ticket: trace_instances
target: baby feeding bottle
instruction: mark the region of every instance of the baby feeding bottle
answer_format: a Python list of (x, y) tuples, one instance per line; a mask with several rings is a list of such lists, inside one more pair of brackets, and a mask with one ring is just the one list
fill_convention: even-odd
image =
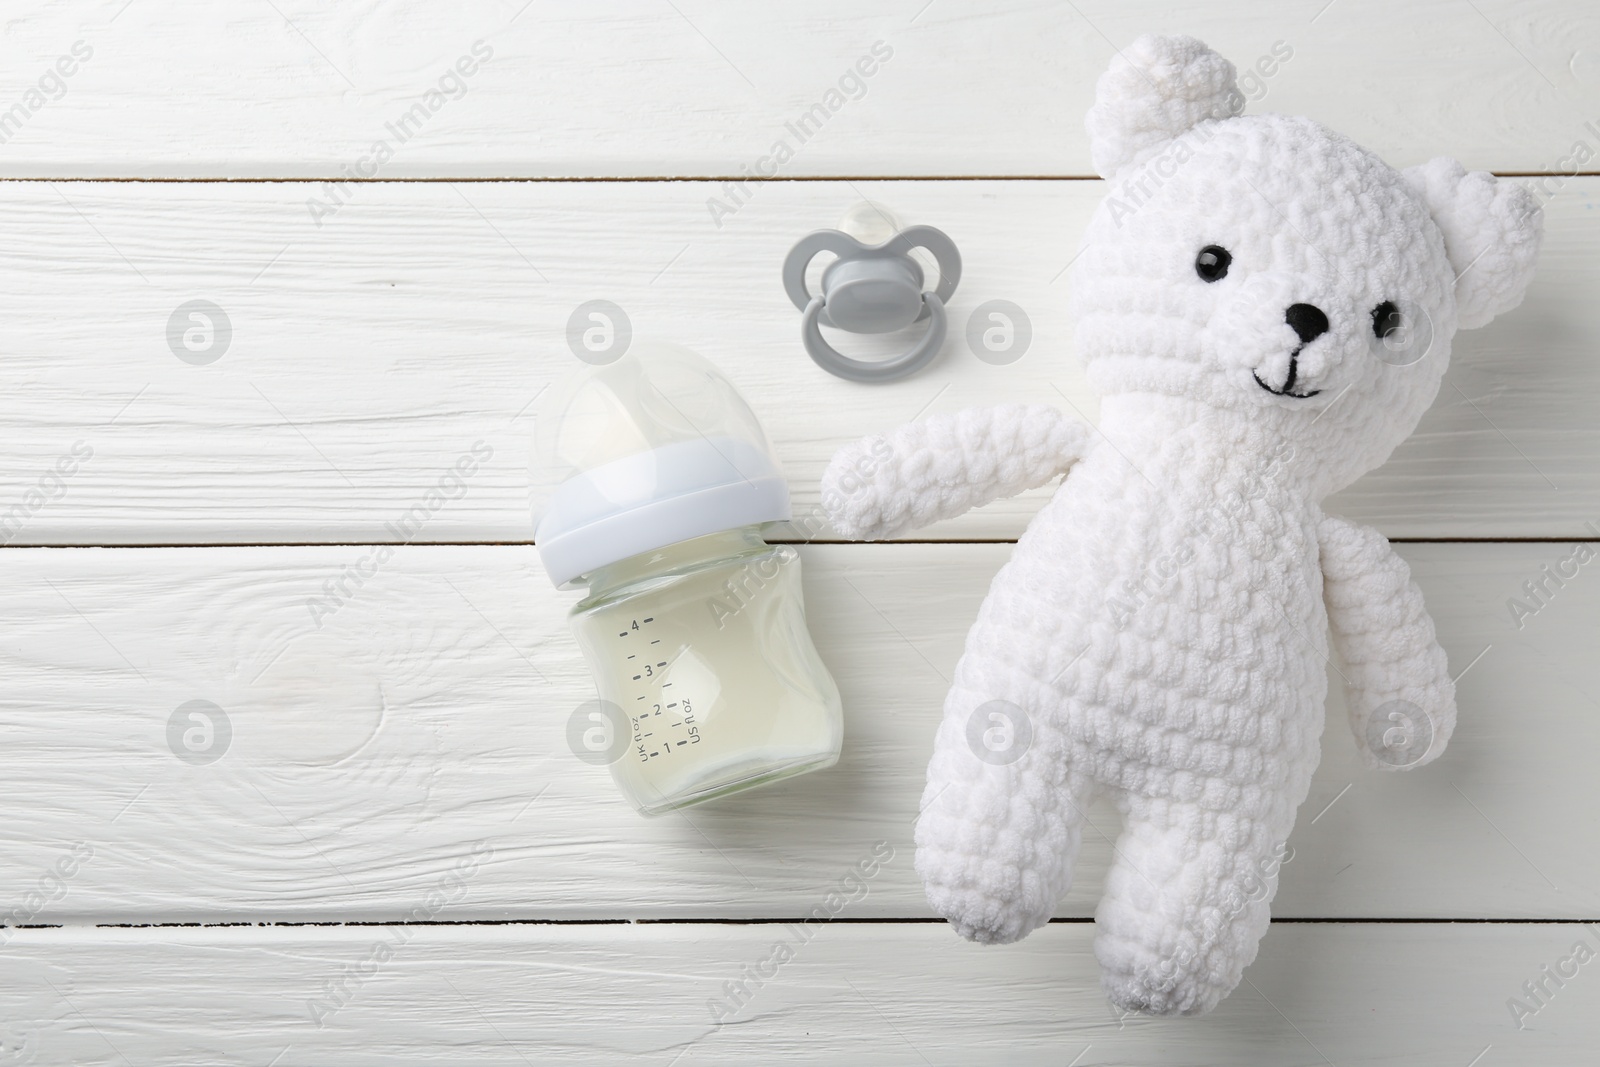
[(560, 589), (586, 587), (587, 595), (570, 610), (570, 625), (596, 683), (600, 700), (576, 712), (568, 735), (576, 753), (590, 762), (607, 762), (620, 789), (640, 812), (653, 815), (832, 765), (841, 753), (842, 715), (838, 689), (814, 647), (804, 616), (798, 552), (762, 541), (762, 524), (790, 518), (787, 484), (751, 408), (713, 365), (685, 348), (636, 341), (619, 360), (585, 367), (552, 389), (540, 406), (531, 474), (536, 545), (549, 577)]

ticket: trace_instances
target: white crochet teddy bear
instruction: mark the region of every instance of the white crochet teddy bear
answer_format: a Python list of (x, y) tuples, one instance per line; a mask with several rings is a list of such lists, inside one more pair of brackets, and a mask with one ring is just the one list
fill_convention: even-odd
[(1278, 863), (1320, 754), (1330, 628), (1348, 686), (1351, 725), (1366, 762), (1377, 770), (1418, 766), (1440, 755), (1455, 725), (1454, 686), (1418, 588), (1381, 533), (1323, 513), (1320, 501), (1382, 463), (1412, 431), (1440, 388), (1455, 329), (1481, 326), (1520, 303), (1540, 245), (1542, 215), (1527, 190), (1443, 158), (1399, 172), (1338, 133), (1300, 116), (1241, 116), (1233, 66), (1194, 38), (1145, 36), (1124, 51), (1100, 80), (1087, 123), (1096, 168), (1111, 182), (1073, 268), (1078, 349), (1103, 403), (1097, 430), (1044, 406), (1019, 404), (931, 418), (842, 449), (822, 484), (834, 527), (850, 537), (885, 538), (1067, 475), (994, 579), (958, 662), (937, 735), (915, 840), (929, 903), (969, 940), (1011, 943), (1046, 921), (1069, 886), (1089, 803), (1106, 794), (1126, 819), (1097, 911), (1095, 948), (1108, 998), (1121, 1009), (1164, 1014), (1205, 1013), (1234, 989), (1267, 928)]

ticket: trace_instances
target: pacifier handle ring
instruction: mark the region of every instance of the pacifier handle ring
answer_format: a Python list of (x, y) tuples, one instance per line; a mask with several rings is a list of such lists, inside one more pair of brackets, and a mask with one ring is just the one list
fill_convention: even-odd
[(804, 277), (812, 260), (821, 252), (830, 251), (842, 258), (848, 254), (861, 251), (864, 246), (847, 234), (836, 230), (819, 230), (805, 236), (792, 247), (785, 260), (782, 272), (782, 281), (787, 294), (797, 309), (805, 311), (814, 299), (821, 299), (810, 294)]
[[(891, 359), (880, 361), (864, 361), (845, 356), (833, 348), (821, 334), (818, 319), (824, 304), (823, 297), (813, 297), (805, 307), (802, 325), (802, 335), (806, 350), (816, 364), (835, 376), (856, 382), (871, 383), (890, 381), (913, 373), (929, 362), (942, 346), (946, 336), (946, 318), (943, 301), (937, 292), (924, 292), (925, 312), (931, 320), (926, 334), (918, 344), (910, 350)], [(944, 287), (943, 265), (941, 262), (941, 291)], [(956, 269), (959, 274), (959, 258)]]

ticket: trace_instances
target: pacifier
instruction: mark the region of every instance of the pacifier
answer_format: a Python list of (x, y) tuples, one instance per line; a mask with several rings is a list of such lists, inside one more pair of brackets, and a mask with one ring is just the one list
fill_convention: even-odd
[[(882, 206), (864, 202), (851, 210), (837, 230), (820, 230), (803, 237), (788, 253), (783, 268), (783, 284), (789, 298), (803, 313), (801, 332), (806, 350), (816, 364), (836, 376), (858, 382), (887, 382), (909, 375), (933, 360), (946, 338), (945, 306), (961, 278), (961, 257), (953, 241), (936, 227), (919, 225), (901, 229)], [(906, 352), (885, 360), (861, 360), (843, 355), (827, 342), (819, 327), (829, 326), (860, 334), (882, 334), (904, 329), (924, 320), (930, 320), (922, 339)], [(821, 272), (821, 295), (812, 295), (804, 277), (812, 260), (824, 251), (839, 257)], [(931, 253), (938, 267), (939, 281), (934, 291), (924, 291), (925, 274), (910, 252), (919, 246)]]

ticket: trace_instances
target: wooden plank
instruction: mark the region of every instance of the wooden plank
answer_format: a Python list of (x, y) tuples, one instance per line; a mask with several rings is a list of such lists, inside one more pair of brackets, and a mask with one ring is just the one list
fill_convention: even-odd
[[(814, 182), (770, 185), (718, 230), (706, 215), (706, 183), (367, 184), (318, 228), (305, 208), (312, 185), (10, 183), (0, 188), (0, 211), (13, 221), (0, 273), (14, 310), (0, 345), (0, 420), (15, 429), (0, 442), (0, 511), (9, 543), (65, 544), (527, 540), (526, 469), (533, 397), (577, 362), (566, 344), (568, 318), (588, 299), (612, 299), (629, 314), (636, 334), (685, 342), (724, 366), (762, 416), (792, 481), (797, 511), (815, 517), (819, 473), (840, 444), (922, 414), (1024, 398), (1049, 400), (1092, 419), (1097, 409), (1072, 350), (1063, 272), (1101, 184), (1080, 182)], [(1548, 249), (1527, 303), (1507, 319), (1459, 338), (1456, 359), (1436, 407), (1389, 464), (1335, 501), (1336, 508), (1398, 537), (1584, 536), (1600, 495), (1600, 428), (1588, 406), (1600, 388), (1595, 291), (1600, 282), (1600, 214), (1589, 210), (1600, 179), (1584, 178), (1551, 202)], [(831, 224), (864, 195), (884, 200), (905, 219), (944, 226), (963, 248), (967, 276), (952, 305), (951, 339), (935, 367), (901, 383), (868, 387), (827, 377), (805, 357), (777, 272), (788, 246), (807, 229)], [(1007, 366), (979, 361), (964, 338), (978, 306), (994, 298), (1016, 302), (1032, 320), (1032, 347)], [(1040, 491), (916, 534), (933, 538), (1015, 538), (1044, 497)], [(479, 441), (493, 454), (419, 530), (399, 530), (400, 519)], [(184, 305), (199, 298), (221, 306), (232, 332), (211, 334), (215, 362), (186, 363)]]
[[(732, 176), (754, 172), (782, 138), (795, 152), (782, 176), (1088, 175), (1091, 171), (1082, 123), (1095, 81), (1117, 49), (1153, 27), (1196, 34), (1248, 69), (1280, 43), (1293, 57), (1246, 86), (1256, 108), (1310, 114), (1402, 164), (1453, 151), (1472, 167), (1529, 172), (1556, 165), (1596, 113), (1600, 74), (1600, 19), (1561, 0), (1482, 0), (1478, 15), (1449, 0), (1395, 4), (1361, 0), (1263, 11), (1255, 4), (1090, 0), (1070, 5), (828, 0), (774, 9), (715, 0), (530, 7), (521, 0), (469, 0), (445, 6), (391, 5), (372, 0), (329, 6), (298, 0), (221, 8), (204, 0), (128, 5), (126, 0), (94, 0), (71, 5), (35, 5), (6, 25), (12, 82), (3, 105), (22, 109), (6, 132), (0, 175), (27, 177), (469, 177)], [(819, 104), (825, 117), (803, 140), (788, 129)], [(63, 79), (55, 64), (77, 45), (91, 54)], [(872, 76), (851, 80), (863, 60)]]
[[(1593, 961), (1581, 966), (1530, 1016), (1515, 1018), (1506, 1003), (1563, 961), (1571, 973), (1574, 944), (1600, 947), (1600, 929), (1571, 925), (1274, 924), (1242, 986), (1212, 1014), (1198, 1019), (1118, 1018), (1099, 991), (1090, 924), (1051, 924), (1012, 947), (975, 947), (935, 925), (646, 925), (24, 930), (0, 954), (0, 1003), (5, 1009), (7, 1048), (36, 1057), (27, 1062), (71, 1065), (233, 1063), (374, 1065), (450, 1063), (525, 1067), (526, 1063), (720, 1063), (911, 1064), (1168, 1065), (1470, 1063), (1572, 1067), (1589, 1064), (1600, 1029)], [(730, 1001), (730, 985), (760, 973), (742, 1005)]]
[[(594, 690), (561, 617), (574, 597), (551, 592), (529, 547), (405, 547), (379, 566), (372, 547), (0, 551), (4, 638), (0, 643), (0, 742), (8, 753), (0, 800), (13, 831), (0, 838), (0, 903), (21, 901), (80, 841), (92, 851), (59, 894), (24, 919), (36, 921), (396, 920), (478, 844), (493, 851), (442, 919), (801, 917), (847, 868), (883, 841), (896, 852), (853, 913), (860, 917), (930, 916), (912, 866), (912, 825), (946, 682), (982, 595), (1009, 545), (806, 546), (802, 553), (810, 625), (845, 698), (847, 747), (837, 768), (679, 815), (643, 820), (623, 803), (604, 770), (574, 759), (565, 736), (570, 715)], [(1590, 918), (1600, 913), (1600, 853), (1578, 846), (1600, 831), (1593, 756), (1600, 741), (1600, 665), (1595, 658), (1600, 581), (1583, 570), (1515, 630), (1505, 601), (1570, 550), (1553, 544), (1405, 545), (1460, 680), (1460, 726), (1444, 758), (1414, 774), (1379, 774), (1359, 768), (1335, 688), (1321, 766), (1293, 839), (1275, 912), (1281, 917)], [(1092, 812), (1076, 884), (1058, 914), (1092, 915), (1119, 822), (1104, 805)], [(188, 746), (222, 753), (208, 765), (181, 760), (168, 729), (179, 708), (194, 700), (213, 701), (230, 730)], [(341, 580), (347, 593), (315, 623), (307, 606)]]

